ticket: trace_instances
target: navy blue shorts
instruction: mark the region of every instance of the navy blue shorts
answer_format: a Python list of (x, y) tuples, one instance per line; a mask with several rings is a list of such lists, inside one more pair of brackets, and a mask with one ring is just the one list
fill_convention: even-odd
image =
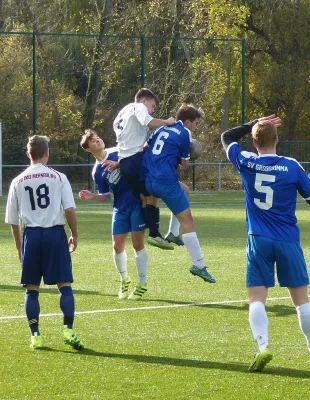
[(50, 285), (58, 283), (73, 282), (71, 258), (69, 252), (68, 241), (63, 224), (47, 228), (36, 227), (34, 228), (26, 228), (23, 235), (22, 258), (22, 269), (21, 284), (25, 285), (29, 284), (36, 285), (40, 285), (42, 277), (45, 284)]
[(150, 181), (146, 181), (146, 187), (150, 194), (155, 197), (163, 200), (167, 206), (172, 212), (175, 216), (189, 208), (190, 204), (188, 198), (179, 182), (175, 184), (166, 184), (158, 183)]
[(136, 204), (133, 206), (128, 205), (124, 210), (120, 211), (113, 209), (112, 226), (112, 235), (121, 234), (131, 232), (143, 231), (147, 227), (143, 217), (142, 212), (141, 204)]
[(247, 276), (246, 281), (247, 287), (256, 286), (275, 287), (275, 263), (278, 281), (280, 286), (292, 288), (308, 285), (309, 281), (305, 259), (301, 247), (298, 243), (292, 243), (280, 241), (257, 235), (249, 235), (247, 243)]
[(140, 194), (143, 194), (145, 196), (150, 196), (146, 189), (144, 181), (141, 181), (140, 174), (141, 167), (143, 158), (144, 152), (139, 152), (130, 157), (126, 158), (120, 160), (120, 169), (122, 177), (124, 178), (136, 197), (140, 199)]

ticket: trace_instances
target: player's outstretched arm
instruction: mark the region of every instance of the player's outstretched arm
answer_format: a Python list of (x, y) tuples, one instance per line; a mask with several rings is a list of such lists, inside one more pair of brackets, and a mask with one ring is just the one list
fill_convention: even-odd
[(106, 194), (96, 194), (91, 192), (87, 190), (82, 190), (79, 192), (79, 196), (81, 200), (95, 200), (99, 202), (103, 202), (104, 203), (110, 201), (111, 197), (110, 193)]
[(172, 117), (169, 118), (165, 120), (161, 119), (157, 119), (153, 118), (147, 125), (149, 128), (153, 129), (157, 128), (161, 126), (167, 126), (172, 125), (176, 122), (174, 118)]
[(11, 229), (12, 233), (15, 243), (19, 258), (20, 262), (21, 260), (21, 252), (22, 246), (21, 231), (21, 227), (18, 225), (11, 224)]
[(75, 211), (76, 210), (72, 207), (65, 209), (65, 216), (71, 232), (71, 235), (68, 241), (68, 244), (70, 252), (74, 252), (76, 250), (77, 246), (78, 237), (77, 220)]

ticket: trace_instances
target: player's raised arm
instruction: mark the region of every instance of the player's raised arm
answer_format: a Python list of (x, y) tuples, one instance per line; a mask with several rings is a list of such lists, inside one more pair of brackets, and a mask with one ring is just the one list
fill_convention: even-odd
[(252, 132), (252, 128), (258, 120), (253, 121), (245, 124), (225, 131), (221, 134), (221, 141), (224, 148), (226, 150), (229, 145), (234, 142), (237, 142), (243, 137)]
[(250, 133), (251, 133), (253, 126), (259, 121), (268, 121), (270, 122), (277, 128), (281, 126), (282, 120), (274, 114), (264, 117), (262, 117), (253, 121), (237, 127), (227, 130), (221, 134), (221, 138), (222, 144), (225, 150), (226, 150), (229, 145), (234, 142), (237, 142), (243, 137)]

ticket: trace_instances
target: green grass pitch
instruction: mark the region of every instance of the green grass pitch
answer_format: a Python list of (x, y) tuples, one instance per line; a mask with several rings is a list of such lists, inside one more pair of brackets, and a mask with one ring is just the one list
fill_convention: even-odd
[[(256, 350), (248, 324), (247, 293), (245, 287), (245, 216), (243, 194), (234, 192), (191, 194), (191, 203), (197, 231), (210, 273), (218, 280), (215, 286), (189, 274), (190, 260), (185, 248), (176, 248), (172, 253), (147, 246), (149, 257), (149, 291), (140, 302), (118, 301), (119, 278), (112, 260), (112, 249), (110, 235), (111, 205), (77, 201), (77, 212), (79, 223), (79, 243), (77, 251), (72, 255), (75, 280), (74, 286), (76, 302), (75, 332), (84, 340), (86, 350), (79, 352), (67, 347), (62, 341), (62, 319), (60, 314), (58, 293), (55, 287), (42, 286), (40, 297), (41, 313), (40, 325), (45, 347), (40, 352), (29, 349), (30, 335), (23, 309), (24, 293), (19, 284), (20, 268), (9, 226), (0, 224), (0, 399), (121, 399), (161, 399), (165, 400), (220, 399), (253, 399), (276, 400), (309, 399), (310, 357), (303, 335), (300, 331), (295, 311), (286, 289), (277, 287), (269, 291), (268, 306), (270, 343), (274, 358), (262, 374), (248, 374), (247, 369)], [(306, 260), (310, 257), (310, 242), (309, 207), (300, 198), (297, 213), (301, 230), (301, 238)], [(137, 278), (132, 250), (128, 239), (127, 251), (130, 276), (134, 284)], [(166, 233), (169, 219), (169, 211), (162, 205), (161, 232)], [(4, 220), (5, 198), (0, 198), (1, 221)]]

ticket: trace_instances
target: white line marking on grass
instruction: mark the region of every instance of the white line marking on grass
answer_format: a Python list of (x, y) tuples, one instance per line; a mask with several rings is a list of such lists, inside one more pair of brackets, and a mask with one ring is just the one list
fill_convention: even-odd
[[(179, 304), (158, 306), (138, 307), (128, 308), (110, 309), (102, 310), (80, 311), (75, 312), (75, 315), (91, 314), (102, 313), (107, 313), (129, 311), (151, 310), (154, 309), (168, 309), (184, 307), (188, 307), (210, 305), (232, 304), (235, 303), (248, 303), (248, 299), (243, 300), (229, 300), (218, 302), (189, 303), (183, 304)], [(26, 315), (20, 316), (0, 316), (0, 320), (25, 319), (26, 319)], [(40, 314), (40, 318), (45, 317), (62, 316), (62, 313), (52, 313), (48, 314)], [(276, 298), (268, 298), (267, 301), (271, 301), (284, 300), (290, 299), (290, 297), (278, 297)]]

